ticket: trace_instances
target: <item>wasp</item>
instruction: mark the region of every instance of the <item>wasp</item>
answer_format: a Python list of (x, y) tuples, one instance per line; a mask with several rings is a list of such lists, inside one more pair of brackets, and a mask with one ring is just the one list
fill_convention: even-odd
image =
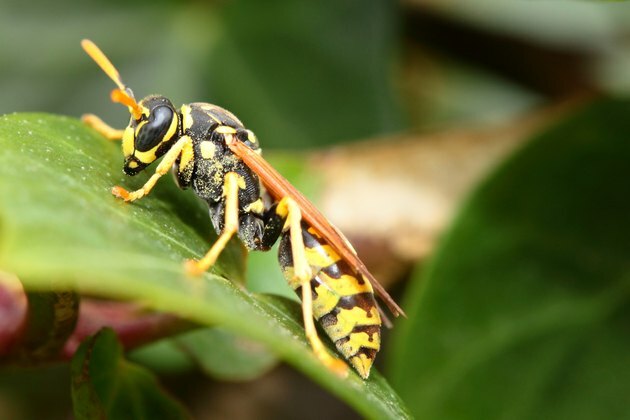
[(83, 115), (83, 121), (108, 139), (121, 140), (124, 159), (123, 172), (131, 176), (136, 175), (158, 159), (162, 158), (152, 175), (141, 188), (131, 192), (119, 186), (112, 187), (113, 195), (129, 203), (148, 195), (159, 179), (171, 169), (180, 189), (190, 188), (208, 204), (210, 217), (218, 238), (202, 258), (184, 262), (185, 270), (192, 275), (199, 275), (212, 267), (230, 239), (236, 235), (248, 250), (267, 251), (279, 240), (278, 259), (285, 278), (301, 299), (301, 306), (306, 337), (316, 357), (327, 367), (341, 376), (347, 375), (347, 364), (329, 353), (319, 337), (315, 324), (316, 319), (343, 357), (352, 365), (362, 378), (367, 379), (376, 355), (380, 348), (381, 326), (385, 319), (375, 300), (374, 291), (384, 301), (394, 316), (405, 314), (370, 273), (346, 238), (295, 188), (261, 157), (261, 150), (257, 137), (231, 112), (210, 103), (190, 103), (176, 109), (168, 98), (156, 95), (148, 96), (138, 102), (130, 89), (123, 83), (117, 70), (100, 49), (91, 40), (83, 40), (81, 46), (117, 86), (111, 93), (112, 101), (126, 105), (130, 113), (130, 122), (124, 130), (112, 128), (94, 114)]

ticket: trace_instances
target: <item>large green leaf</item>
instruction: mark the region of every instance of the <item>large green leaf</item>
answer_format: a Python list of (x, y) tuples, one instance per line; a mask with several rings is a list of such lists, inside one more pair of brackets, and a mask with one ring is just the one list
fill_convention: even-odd
[(111, 298), (132, 299), (158, 310), (168, 311), (205, 325), (217, 325), (256, 340), (337, 395), (365, 416), (377, 418), (399, 418), (409, 416), (404, 405), (377, 371), (366, 381), (362, 381), (353, 371), (345, 381), (323, 368), (311, 352), (305, 340), (298, 312), (287, 310), (298, 306), (285, 300), (249, 293), (240, 284), (243, 264), (241, 246), (235, 242), (224, 253), (215, 270), (199, 279), (188, 278), (183, 272), (182, 261), (186, 258), (201, 256), (210, 245), (211, 230), (206, 208), (189, 192), (180, 192), (168, 177), (160, 181), (150, 196), (132, 204), (124, 203), (110, 195), (111, 186), (119, 183), (133, 189), (142, 184), (148, 174), (132, 179), (123, 177), (120, 171), (122, 160), (117, 145), (107, 141), (74, 119), (40, 114), (16, 114), (0, 117), (0, 269), (18, 274), (29, 291), (71, 287), (80, 292)]
[(99, 333), (83, 342), (74, 355), (71, 368), (72, 382), (72, 395), (75, 417), (80, 420), (103, 419), (111, 418), (116, 419), (130, 418), (137, 419), (186, 419), (191, 417), (180, 404), (171, 398), (162, 390), (151, 372), (124, 359), (122, 347), (112, 329), (103, 329)]
[(559, 419), (630, 418), (628, 399), (630, 392), (630, 229), (630, 101), (610, 100), (589, 105), (531, 141), (529, 145), (501, 168), (474, 194), (445, 238), (435, 258), (407, 296), (408, 323), (399, 332), (393, 357), (395, 385), (419, 418), (480, 419)]

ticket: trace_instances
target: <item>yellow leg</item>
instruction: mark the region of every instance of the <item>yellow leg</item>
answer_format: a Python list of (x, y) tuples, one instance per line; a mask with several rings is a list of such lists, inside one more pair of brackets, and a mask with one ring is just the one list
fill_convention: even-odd
[(200, 275), (214, 265), (219, 256), (231, 238), (238, 230), (239, 223), (238, 216), (238, 207), (239, 175), (233, 172), (230, 172), (225, 175), (224, 183), (225, 211), (224, 212), (225, 220), (223, 230), (217, 240), (203, 258), (197, 261), (193, 260), (186, 261), (185, 266), (187, 272), (192, 275)]
[(181, 153), (183, 148), (192, 140), (187, 136), (183, 136), (171, 147), (157, 167), (155, 172), (149, 179), (140, 189), (130, 192), (119, 186), (112, 187), (112, 194), (128, 202), (136, 200), (148, 194), (154, 186), (160, 177), (167, 173), (173, 165)]
[(305, 332), (307, 338), (316, 357), (328, 368), (336, 374), (342, 377), (346, 377), (348, 373), (348, 367), (343, 361), (331, 356), (318, 336), (313, 317), (312, 296), (310, 282), (313, 276), (312, 271), (306, 257), (302, 234), (301, 219), (301, 212), (299, 207), (293, 199), (286, 197), (280, 201), (278, 213), (283, 213), (287, 214), (287, 222), (289, 226), (291, 239), (291, 247), (293, 259), (294, 275), (300, 281), (302, 297), (302, 309)]
[(108, 139), (111, 140), (121, 140), (124, 132), (123, 130), (116, 129), (110, 126), (102, 120), (97, 116), (93, 114), (84, 114), (82, 117), (82, 121), (87, 125), (91, 127)]

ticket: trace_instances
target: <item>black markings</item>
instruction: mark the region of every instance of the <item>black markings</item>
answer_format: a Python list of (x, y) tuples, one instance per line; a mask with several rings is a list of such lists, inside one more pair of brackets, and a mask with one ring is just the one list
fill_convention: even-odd
[(336, 341), (335, 344), (338, 348), (342, 348), (344, 344), (346, 344), (350, 339), (349, 335), (344, 337), (343, 337)]
[(322, 246), (322, 245), (312, 234), (307, 231), (308, 227), (307, 223), (302, 223), (301, 226), (303, 232), (302, 233), (304, 243), (305, 247), (313, 249)]
[(359, 307), (365, 311), (368, 317), (372, 317), (371, 311), (376, 305), (373, 294), (371, 293), (361, 293), (353, 295), (341, 297), (337, 305), (339, 308), (349, 310), (355, 307)]
[(360, 347), (359, 349), (354, 355), (350, 356), (350, 358), (357, 357), (363, 354), (370, 360), (374, 360), (378, 351), (377, 349), (368, 348), (364, 347)]
[(365, 282), (358, 276), (354, 272), (345, 260), (340, 260), (320, 270), (333, 279), (339, 279), (344, 274), (353, 276), (361, 286)]
[(351, 333), (351, 334), (360, 333), (364, 333), (368, 334), (370, 343), (374, 340), (374, 334), (379, 335), (380, 333), (380, 325), (376, 324), (374, 325), (359, 325), (354, 327)]
[(334, 310), (323, 316), (319, 319), (320, 324), (325, 328), (332, 326), (337, 324), (338, 320), (337, 317), (338, 311), (339, 310), (335, 308)]

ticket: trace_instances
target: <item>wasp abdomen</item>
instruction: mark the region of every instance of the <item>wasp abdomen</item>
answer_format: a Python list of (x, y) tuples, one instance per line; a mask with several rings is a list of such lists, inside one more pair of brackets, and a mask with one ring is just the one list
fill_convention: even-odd
[[(302, 232), (307, 260), (314, 274), (310, 283), (313, 299), (313, 314), (342, 355), (349, 361), (362, 377), (367, 378), (371, 367), (380, 346), (380, 331), (381, 321), (371, 285), (356, 274), (351, 268), (317, 233), (314, 229), (303, 223)], [(279, 260), (284, 274), (291, 287), (301, 296), (301, 284), (293, 275), (293, 263), (290, 236), (287, 231), (283, 236), (279, 246)]]

